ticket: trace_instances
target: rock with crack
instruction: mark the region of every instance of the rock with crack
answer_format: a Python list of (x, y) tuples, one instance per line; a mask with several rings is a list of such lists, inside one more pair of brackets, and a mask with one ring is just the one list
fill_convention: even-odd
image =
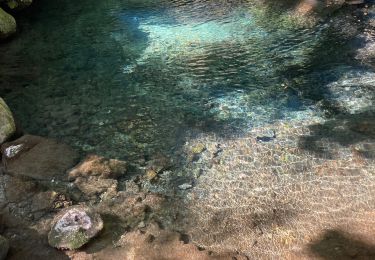
[(62, 180), (67, 180), (67, 176), (66, 171), (75, 165), (78, 160), (78, 153), (69, 146), (50, 139), (30, 135), (26, 135), (12, 142), (3, 144), (1, 148), (3, 164), (5, 165), (5, 173), (13, 176), (30, 178), (41, 181)]
[(48, 241), (51, 246), (60, 249), (67, 249), (72, 250), (77, 249), (88, 243), (91, 239), (97, 235), (103, 228), (103, 222), (99, 214), (95, 213), (91, 208), (85, 206), (77, 205), (65, 209), (60, 212), (54, 219), (52, 223), (52, 228), (48, 235)]

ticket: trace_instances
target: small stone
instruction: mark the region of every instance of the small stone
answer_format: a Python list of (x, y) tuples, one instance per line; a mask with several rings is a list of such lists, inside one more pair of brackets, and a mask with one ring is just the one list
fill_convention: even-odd
[(4, 237), (0, 235), (0, 260), (5, 260), (9, 249), (9, 244), (8, 240)]
[(143, 228), (147, 226), (145, 224), (144, 221), (141, 221), (138, 225), (138, 228)]
[(192, 187), (192, 185), (187, 183), (177, 186), (180, 188), (178, 189), (185, 190), (193, 188)]
[(16, 156), (20, 151), (22, 151), (24, 145), (22, 144), (18, 144), (20, 145), (14, 145), (9, 147), (5, 149), (5, 155), (7, 158), (11, 158)]
[(151, 169), (150, 169), (146, 171), (146, 178), (150, 181), (151, 181), (157, 178), (157, 172)]
[(51, 246), (60, 249), (66, 249), (70, 250), (77, 249), (88, 243), (91, 239), (97, 235), (103, 228), (103, 222), (99, 214), (95, 213), (91, 208), (85, 206), (79, 205), (75, 205), (77, 206), (72, 206), (61, 211), (54, 219), (52, 223), (52, 228), (48, 235), (48, 241)]
[(194, 154), (199, 154), (206, 150), (206, 146), (204, 144), (200, 143), (192, 147), (191, 152)]

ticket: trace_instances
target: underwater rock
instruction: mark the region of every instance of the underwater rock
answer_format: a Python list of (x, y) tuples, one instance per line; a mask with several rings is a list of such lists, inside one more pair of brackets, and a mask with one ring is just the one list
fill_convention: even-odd
[(155, 170), (149, 169), (146, 171), (146, 179), (150, 181), (154, 180), (156, 179), (158, 175), (157, 172), (153, 171)]
[(34, 195), (37, 191), (37, 184), (33, 181), (28, 180), (24, 180), (20, 178), (7, 175), (5, 175), (1, 178), (3, 178), (3, 184), (5, 200), (8, 203), (17, 203), (27, 199)]
[(95, 155), (89, 155), (79, 164), (75, 167), (69, 171), (68, 175), (70, 180), (74, 180), (79, 177), (97, 176), (101, 178), (117, 178), (123, 175), (127, 172), (127, 164), (126, 162), (114, 159), (108, 159)]
[(69, 146), (56, 141), (36, 136), (26, 135), (12, 142), (3, 144), (1, 150), (3, 154), (2, 159), (5, 166), (5, 173), (15, 176), (23, 177), (27, 177), (38, 180), (42, 180), (67, 179), (66, 170), (74, 166), (78, 159), (78, 153)]
[(80, 248), (87, 243), (101, 231), (103, 227), (103, 222), (99, 214), (96, 213), (90, 208), (82, 205), (78, 205), (67, 208), (63, 210), (54, 218), (51, 230), (48, 235), (48, 241), (51, 246), (56, 248), (63, 249), (67, 249), (71, 250)]
[(9, 241), (4, 237), (0, 235), (0, 260), (2, 260), (6, 259), (7, 254), (9, 249)]
[(78, 165), (68, 172), (68, 176), (69, 180), (74, 181), (74, 185), (85, 195), (86, 199), (93, 199), (98, 198), (99, 194), (106, 193), (115, 195), (117, 191), (117, 185), (118, 183), (116, 179), (124, 175), (127, 171), (127, 163), (123, 161), (112, 159), (106, 159), (106, 158), (94, 155), (89, 155)]
[(98, 199), (101, 194), (106, 193), (108, 197), (109, 196), (113, 196), (112, 197), (116, 195), (117, 191), (118, 182), (116, 180), (112, 179), (102, 179), (95, 176), (91, 176), (93, 177), (83, 178), (80, 177), (75, 180), (74, 185), (85, 195), (84, 197), (89, 200), (94, 199)]
[(32, 4), (32, 0), (9, 0), (8, 2), (7, 0), (7, 5), (10, 9), (15, 10), (21, 10), (31, 5)]
[[(2, 98), (0, 98), (0, 144), (1, 144), (11, 137), (15, 132), (16, 131), (16, 127), (11, 111)], [(1, 26), (2, 28), (1, 19), (1, 14), (2, 10), (0, 8), (0, 39), (1, 37)]]
[(192, 187), (192, 185), (187, 183), (184, 183), (184, 184), (177, 186), (180, 188), (178, 189), (185, 190), (193, 188)]
[(0, 9), (0, 39), (4, 39), (7, 38), (15, 33), (16, 33), (16, 28), (17, 28), (15, 19), (9, 14), (5, 12), (1, 7)]
[[(330, 83), (326, 86), (330, 93), (326, 95), (326, 100), (327, 100), (336, 106), (342, 111), (352, 114), (360, 113), (365, 112), (369, 110), (373, 107), (374, 103), (373, 97), (374, 95), (374, 91), (373, 87), (375, 83), (375, 73), (369, 71), (365, 71), (353, 70), (347, 71), (343, 70), (341, 78), (336, 81)], [(339, 76), (340, 71), (341, 70), (337, 70)]]
[(194, 154), (199, 154), (206, 150), (206, 146), (204, 144), (200, 143), (198, 143), (198, 144), (192, 147), (191, 152)]

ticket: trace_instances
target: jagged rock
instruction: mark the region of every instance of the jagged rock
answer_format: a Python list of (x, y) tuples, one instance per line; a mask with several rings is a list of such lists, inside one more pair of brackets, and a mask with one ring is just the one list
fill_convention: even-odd
[(68, 173), (69, 180), (74, 181), (75, 186), (84, 194), (86, 198), (97, 198), (103, 193), (109, 193), (114, 195), (117, 191), (117, 182), (116, 178), (118, 178), (126, 173), (127, 169), (127, 163), (123, 161), (112, 159), (108, 159), (98, 156), (94, 155), (90, 155)]
[(32, 0), (8, 0), (7, 3), (7, 5), (10, 9), (15, 10), (21, 10), (31, 5), (32, 4)]
[(3, 156), (3, 162), (5, 166), (5, 172), (10, 175), (22, 177), (28, 177), (37, 180), (45, 180), (49, 181), (54, 179), (61, 180), (66, 180), (67, 176), (66, 171), (70, 168), (74, 166), (78, 159), (78, 153), (66, 144), (58, 143), (57, 141), (35, 136), (26, 135), (12, 142), (3, 144), (1, 148)]
[[(9, 108), (6, 104), (2, 98), (0, 98), (0, 144), (4, 142), (8, 139), (14, 134), (16, 130), (16, 126), (11, 112)], [(0, 9), (0, 37), (1, 39), (2, 31), (2, 12), (3, 12), (1, 8)]]
[(52, 223), (52, 228), (48, 235), (48, 241), (51, 246), (56, 248), (63, 249), (67, 249), (71, 250), (80, 248), (87, 243), (101, 231), (103, 227), (103, 222), (99, 214), (95, 213), (91, 208), (85, 206), (77, 205), (65, 209), (60, 212), (54, 219)]
[(0, 260), (4, 260), (6, 258), (9, 248), (9, 244), (8, 240), (4, 237), (0, 235)]
[(112, 159), (108, 159), (95, 155), (89, 155), (79, 164), (71, 170), (70, 170), (68, 174), (71, 181), (79, 177), (84, 177), (97, 176), (101, 178), (112, 178), (114, 179), (119, 177), (126, 173), (127, 169), (127, 163), (123, 161)]

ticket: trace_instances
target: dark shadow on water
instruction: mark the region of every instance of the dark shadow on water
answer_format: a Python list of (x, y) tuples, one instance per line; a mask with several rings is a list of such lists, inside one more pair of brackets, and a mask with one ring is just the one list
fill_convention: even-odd
[(364, 113), (344, 115), (340, 115), (321, 124), (315, 124), (308, 127), (311, 133), (309, 135), (300, 137), (299, 146), (304, 149), (313, 152), (319, 156), (327, 156), (333, 159), (335, 150), (329, 147), (333, 144), (337, 144), (344, 147), (348, 147), (362, 142), (362, 145), (352, 148), (354, 152), (366, 158), (372, 159), (375, 158), (375, 147), (374, 143), (375, 139), (375, 112)]
[[(323, 259), (327, 260), (338, 259), (342, 260), (349, 259), (375, 259), (375, 245), (356, 239), (358, 238), (351, 237), (350, 233), (343, 232), (339, 230), (328, 230), (323, 234), (321, 239), (312, 243), (309, 247), (310, 251), (315, 255)], [(373, 236), (373, 234), (368, 234), (369, 236)]]

